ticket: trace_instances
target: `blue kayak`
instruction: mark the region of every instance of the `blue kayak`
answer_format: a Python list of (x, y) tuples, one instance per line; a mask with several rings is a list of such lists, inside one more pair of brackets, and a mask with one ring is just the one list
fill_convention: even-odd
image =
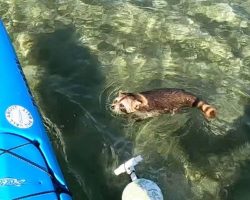
[(16, 54), (3, 23), (0, 20), (0, 200), (12, 200), (16, 199), (39, 200), (68, 200), (72, 199), (69, 191), (67, 187), (50, 142), (41, 119), (41, 117), (33, 99), (21, 68)]

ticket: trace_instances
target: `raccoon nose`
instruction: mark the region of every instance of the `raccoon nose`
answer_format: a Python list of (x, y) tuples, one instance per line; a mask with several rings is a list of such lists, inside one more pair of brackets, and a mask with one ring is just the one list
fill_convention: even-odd
[(116, 107), (113, 105), (111, 105), (110, 108), (113, 109)]

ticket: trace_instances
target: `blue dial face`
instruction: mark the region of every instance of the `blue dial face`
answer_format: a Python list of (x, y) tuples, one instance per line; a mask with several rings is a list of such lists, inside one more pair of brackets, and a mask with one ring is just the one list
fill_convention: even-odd
[(6, 119), (7, 119), (9, 123), (18, 128), (23, 128), (21, 129), (30, 128), (33, 124), (33, 118), (30, 112), (25, 108), (21, 106), (17, 105), (13, 105), (7, 108), (5, 115), (6, 113)]

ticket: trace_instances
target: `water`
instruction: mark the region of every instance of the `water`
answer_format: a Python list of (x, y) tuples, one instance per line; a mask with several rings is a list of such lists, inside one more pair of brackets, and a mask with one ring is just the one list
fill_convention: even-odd
[[(166, 199), (175, 200), (203, 200), (218, 199), (243, 200), (250, 199), (249, 185), (250, 181), (250, 89), (250, 0), (221, 1), (169, 0), (138, 0), (134, 1), (86, 0), (56, 0), (52, 1), (40, 0), (26, 0), (22, 1), (8, 0), (0, 0), (0, 14), (11, 36), (32, 91), (40, 108), (67, 182), (76, 200), (90, 200), (120, 199), (123, 188), (129, 181), (128, 176), (115, 177), (113, 171), (119, 164), (134, 155), (142, 154), (144, 161), (137, 169), (139, 175), (154, 181), (160, 186)], [(112, 99), (119, 90), (132, 91), (147, 90), (161, 87), (169, 87), (184, 88), (202, 97), (219, 109), (218, 119), (207, 122), (197, 110), (189, 110), (173, 116), (166, 115), (139, 122), (135, 122), (112, 115), (107, 107)]]

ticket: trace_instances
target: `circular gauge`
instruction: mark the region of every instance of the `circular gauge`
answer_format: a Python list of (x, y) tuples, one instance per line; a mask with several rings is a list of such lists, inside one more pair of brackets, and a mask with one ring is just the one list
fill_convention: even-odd
[(9, 107), (8, 107), (5, 114), (7, 119), (9, 123), (18, 128), (28, 128), (32, 126), (33, 124), (33, 118), (30, 112), (25, 108), (21, 106), (17, 105), (13, 105)]

